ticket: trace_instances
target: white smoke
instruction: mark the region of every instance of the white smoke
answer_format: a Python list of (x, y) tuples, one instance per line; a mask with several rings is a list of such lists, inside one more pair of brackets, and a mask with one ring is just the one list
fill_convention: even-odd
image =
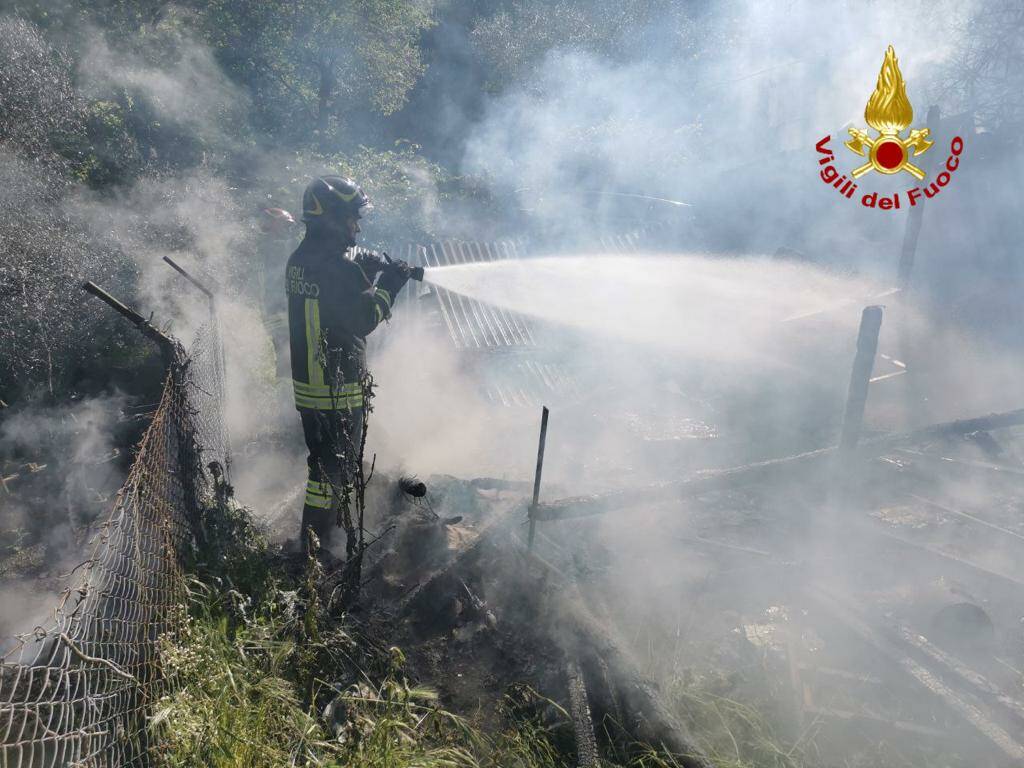
[(231, 125), (245, 115), (249, 97), (230, 80), (215, 60), (209, 47), (189, 38), (156, 32), (147, 56), (112, 47), (103, 33), (94, 29), (89, 31), (89, 41), (79, 67), (81, 93), (89, 98), (102, 99), (120, 91), (143, 96), (160, 119), (184, 126), (207, 138), (229, 139)]

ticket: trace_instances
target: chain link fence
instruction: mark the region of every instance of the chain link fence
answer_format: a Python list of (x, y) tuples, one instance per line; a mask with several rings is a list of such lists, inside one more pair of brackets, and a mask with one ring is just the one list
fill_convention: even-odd
[(144, 766), (153, 763), (154, 745), (148, 722), (153, 704), (176, 685), (160, 670), (159, 639), (184, 619), (187, 594), (181, 559), (191, 545), (201, 509), (213, 493), (216, 474), (227, 470), (229, 450), (223, 417), (224, 379), (223, 353), (214, 312), (209, 323), (201, 328), (187, 353), (178, 345), (167, 349), (169, 366), (160, 403), (110, 515), (96, 535), (90, 557), (79, 568), (77, 585), (67, 588), (55, 609), (53, 622), (21, 638), (0, 664), (0, 768), (67, 766)]

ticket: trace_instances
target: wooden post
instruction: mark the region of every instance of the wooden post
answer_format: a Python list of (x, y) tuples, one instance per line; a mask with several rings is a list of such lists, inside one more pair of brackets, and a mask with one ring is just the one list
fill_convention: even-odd
[(850, 491), (859, 468), (854, 459), (861, 432), (882, 318), (882, 306), (868, 306), (863, 309), (857, 341), (857, 348), (852, 368), (846, 404), (840, 436), (831, 471), (831, 482), (828, 490), (827, 509), (831, 511), (841, 510), (847, 506)]
[(840, 460), (849, 455), (859, 441), (872, 371), (876, 353), (883, 311), (881, 306), (868, 306), (863, 309), (857, 342), (857, 349), (852, 369), (840, 440), (838, 444)]
[(599, 754), (588, 697), (586, 682), (577, 660), (571, 656), (566, 665), (566, 674), (569, 698), (569, 709), (576, 739), (577, 753), (577, 768), (596, 768), (599, 764)]
[[(923, 196), (911, 210), (908, 215), (898, 269), (897, 285), (902, 292), (907, 291), (912, 273), (918, 240), (921, 228), (925, 198)], [(927, 116), (927, 126), (929, 130), (929, 139), (936, 140), (940, 119), (940, 111), (938, 106), (933, 105), (929, 108)], [(926, 155), (926, 162), (922, 163), (922, 168), (926, 173), (934, 163), (934, 156), (941, 153), (941, 147), (933, 146), (929, 155)]]
[[(907, 367), (907, 375), (904, 382), (905, 394), (905, 425), (914, 425), (920, 421), (923, 401), (921, 373), (916, 364), (922, 358), (912, 349), (911, 328), (911, 306), (909, 291), (923, 217), (925, 198), (922, 196), (908, 214), (897, 274), (897, 287), (900, 293), (897, 302), (897, 356)], [(926, 123), (931, 139), (937, 143), (924, 157), (920, 167), (927, 173), (936, 165), (936, 157), (941, 158), (943, 148), (938, 145), (937, 138), (940, 122), (940, 109), (933, 104), (928, 111)]]
[(536, 521), (535, 516), (535, 511), (538, 504), (544, 457), (549, 411), (548, 407), (543, 405), (536, 466), (532, 500), (529, 512), (529, 523), (528, 548), (532, 550), (534, 542)]

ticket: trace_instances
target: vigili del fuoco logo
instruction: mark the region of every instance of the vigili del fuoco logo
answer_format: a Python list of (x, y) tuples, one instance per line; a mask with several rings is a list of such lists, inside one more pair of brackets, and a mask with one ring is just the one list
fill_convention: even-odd
[[(858, 180), (873, 172), (888, 175), (906, 173), (922, 183), (927, 174), (913, 161), (933, 147), (929, 128), (912, 128), (906, 138), (902, 135), (913, 123), (913, 109), (906, 94), (905, 82), (900, 71), (894, 48), (891, 44), (886, 51), (875, 89), (868, 101), (864, 113), (865, 121), (878, 135), (873, 137), (868, 130), (852, 127), (848, 130), (851, 137), (843, 146), (866, 161), (849, 171), (849, 177), (836, 169), (834, 152), (829, 146), (832, 136), (826, 136), (816, 143), (822, 181), (836, 189), (844, 198), (853, 199), (858, 190)], [(910, 207), (916, 206), (920, 200), (936, 197), (950, 182), (958, 167), (964, 144), (962, 137), (956, 136), (951, 141), (949, 153), (941, 170), (930, 183), (889, 194), (868, 191), (861, 193), (859, 200), (864, 207), (885, 210), (899, 210), (904, 202)]]

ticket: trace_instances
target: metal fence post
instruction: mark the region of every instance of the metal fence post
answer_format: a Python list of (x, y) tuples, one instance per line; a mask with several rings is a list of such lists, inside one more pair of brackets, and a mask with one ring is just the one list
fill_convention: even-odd
[(536, 466), (532, 502), (529, 511), (529, 523), (528, 548), (532, 550), (534, 542), (536, 521), (535, 516), (535, 511), (538, 504), (544, 457), (549, 411), (548, 407), (543, 405)]
[[(162, 260), (206, 296), (209, 304), (210, 330), (213, 336), (213, 363), (217, 388), (216, 397), (220, 411), (220, 421), (219, 426), (223, 463), (224, 480), (230, 484), (231, 470), (231, 453), (230, 436), (224, 412), (226, 397), (226, 365), (224, 344), (220, 331), (216, 292), (208, 287), (168, 256), (164, 256)], [(213, 288), (217, 288), (216, 282)]]
[(860, 437), (869, 387), (869, 382), (873, 369), (882, 319), (883, 309), (880, 305), (865, 307), (862, 314), (857, 341), (857, 347), (851, 374), (839, 445), (839, 456), (848, 456), (856, 446)]
[(177, 345), (175, 341), (157, 328), (148, 320), (139, 313), (127, 306), (100, 287), (91, 281), (87, 281), (81, 286), (85, 291), (98, 298), (131, 322), (143, 335), (156, 343), (160, 349), (166, 366), (171, 369), (176, 361)]

